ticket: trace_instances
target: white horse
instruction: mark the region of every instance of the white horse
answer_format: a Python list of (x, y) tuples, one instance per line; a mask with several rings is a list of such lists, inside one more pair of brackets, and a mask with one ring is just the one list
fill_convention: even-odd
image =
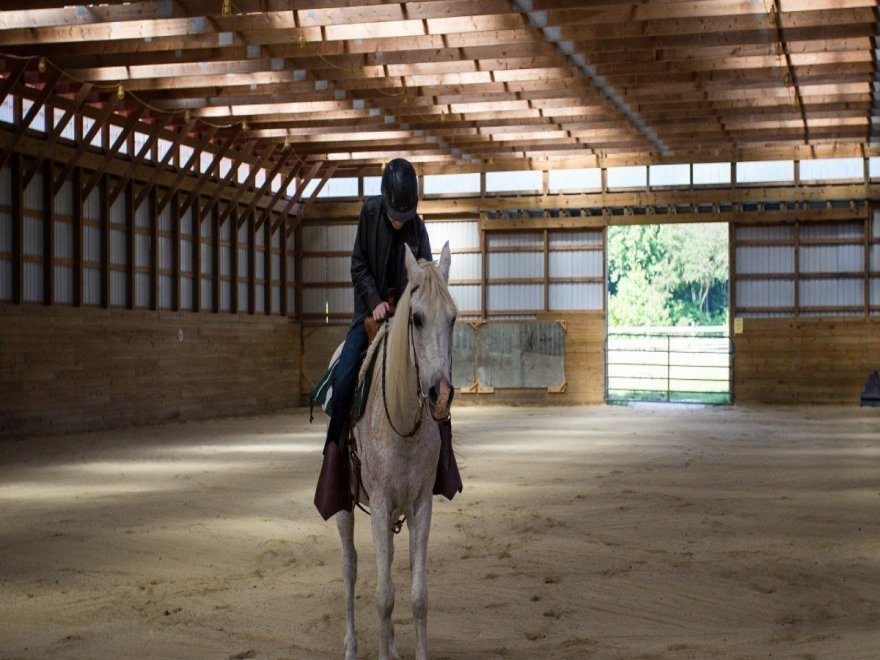
[[(409, 284), (398, 302), (393, 322), (386, 322), (369, 351), (376, 354), (371, 386), (364, 414), (355, 426), (357, 449), (361, 462), (363, 487), (368, 495), (377, 565), (377, 607), (380, 626), (379, 660), (398, 659), (392, 617), (395, 595), (391, 574), (394, 529), (404, 517), (408, 528), (412, 577), (411, 596), (416, 633), (416, 660), (427, 660), (427, 595), (426, 572), (427, 550), (432, 511), (432, 495), (441, 444), (437, 421), (448, 418), (452, 395), (451, 376), (453, 326), (457, 310), (448, 290), (450, 251), (447, 241), (438, 262), (417, 262), (409, 249), (404, 249)], [(340, 511), (336, 517), (341, 540), (346, 603), (345, 659), (356, 660), (357, 648), (354, 614), (357, 555), (354, 543), (354, 512)], [(372, 356), (369, 352), (363, 364), (368, 365)]]

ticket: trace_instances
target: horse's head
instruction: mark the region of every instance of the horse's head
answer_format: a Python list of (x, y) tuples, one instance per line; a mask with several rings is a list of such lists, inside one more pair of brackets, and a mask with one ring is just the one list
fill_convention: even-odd
[(448, 290), (449, 267), (451, 259), (448, 241), (442, 250), (439, 262), (417, 262), (410, 250), (406, 249), (406, 265), (410, 291), (409, 321), (415, 362), (418, 366), (421, 392), (426, 396), (432, 416), (439, 421), (448, 417), (454, 392), (451, 381), (453, 328), (457, 312), (456, 306)]

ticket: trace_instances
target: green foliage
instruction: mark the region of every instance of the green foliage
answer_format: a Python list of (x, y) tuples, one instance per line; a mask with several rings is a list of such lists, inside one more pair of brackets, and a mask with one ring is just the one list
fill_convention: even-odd
[(658, 225), (639, 225), (611, 227), (608, 232), (608, 256), (609, 324), (631, 326), (660, 325), (714, 325), (726, 323), (729, 303), (728, 281), (729, 275), (727, 226), (721, 223), (706, 224)]

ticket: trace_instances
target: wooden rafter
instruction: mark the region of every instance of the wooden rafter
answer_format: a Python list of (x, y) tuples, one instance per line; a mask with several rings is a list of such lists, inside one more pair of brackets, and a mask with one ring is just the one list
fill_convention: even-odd
[(10, 142), (0, 155), (0, 170), (4, 167), (15, 150), (25, 131), (29, 128), (41, 109), (44, 109), (46, 101), (50, 96), (61, 77), (60, 73), (55, 70), (49, 73), (43, 87), (28, 111), (22, 119)]
[[(178, 130), (170, 143), (167, 151), (153, 171), (150, 177), (142, 187), (140, 192), (135, 199), (135, 208), (138, 208), (156, 184), (160, 175), (164, 168), (168, 165), (175, 154), (183, 138), (194, 128), (195, 122), (192, 119)], [(123, 189), (119, 186), (113, 192), (111, 198), (114, 200)], [(131, 178), (128, 174), (122, 178)], [(205, 138), (210, 140), (212, 135)], [(178, 181), (175, 185), (180, 185)], [(157, 216), (159, 212), (157, 209)]]
[(91, 92), (93, 86), (89, 83), (85, 83), (79, 89), (73, 103), (73, 107), (66, 110), (52, 131), (47, 136), (45, 145), (40, 154), (36, 157), (23, 177), (23, 183), (26, 188), (34, 176), (39, 170), (44, 160), (50, 156), (55, 144), (77, 111), (83, 104)]
[(166, 191), (164, 196), (159, 203), (157, 212), (160, 214), (177, 192), (180, 185), (187, 175), (195, 171), (195, 169), (200, 160), (201, 153), (219, 129), (213, 126), (208, 129), (207, 135), (203, 135), (204, 142), (199, 146), (193, 150), (189, 158), (186, 163), (181, 165), (173, 183)]
[[(253, 185), (259, 172), (265, 167), (275, 150), (274, 146), (266, 149), (255, 165), (250, 167), (248, 175), (245, 180), (238, 185), (232, 198), (225, 206), (218, 218), (218, 225), (222, 225), (235, 208), (244, 192)], [(285, 150), (282, 145), (282, 153), (278, 163), (283, 163)], [(266, 179), (265, 183), (271, 184), (271, 179), (275, 176), (271, 173)]]
[(105, 173), (110, 163), (116, 158), (122, 147), (128, 139), (132, 131), (146, 111), (146, 107), (139, 107), (129, 115), (123, 128), (112, 145), (106, 150), (104, 161), (100, 167), (94, 171), (92, 175), (86, 184), (82, 196), (86, 199), (91, 191)]
[[(196, 184), (180, 206), (181, 212), (195, 202), (202, 189), (221, 161), (229, 151), (242, 131), (242, 126), (236, 125), (230, 134), (216, 152), (213, 153), (211, 162), (207, 168), (204, 168)], [(162, 204), (159, 209), (160, 214), (164, 206)]]
[[(321, 169), (324, 164), (320, 162), (315, 162), (304, 177), (299, 182), (294, 193), (288, 201), (281, 212), (281, 216), (286, 215), (300, 199), (305, 189), (309, 183), (317, 174)], [(263, 223), (267, 221), (275, 209), (275, 204), (276, 198), (273, 198), (273, 203), (265, 208), (255, 224), (257, 228), (261, 227)], [(276, 193), (278, 200), (282, 197), (287, 187), (283, 187)]]
[[(131, 159), (131, 163), (123, 176), (110, 194), (111, 206), (131, 178), (139, 164), (145, 162), (148, 155), (158, 139), (161, 131), (165, 128), (163, 122), (157, 119), (154, 123), (152, 128), (147, 135), (147, 139), (138, 151), (130, 155)], [(96, 183), (94, 175), (87, 185), (84, 194), (85, 197)], [(135, 204), (134, 208), (136, 209), (140, 206)]]
[[(239, 216), (238, 227), (253, 213), (259, 200), (268, 194), (271, 190), (271, 184), (274, 179), (279, 173), (281, 169), (287, 162), (289, 155), (293, 152), (292, 147), (287, 147), (282, 155), (270, 172), (258, 194), (254, 195), (249, 205)], [(284, 195), (290, 184), (300, 172), (305, 165), (300, 161), (296, 161), (295, 165), (282, 178), (281, 184), (278, 189), (271, 195), (268, 203), (265, 208), (269, 212), (274, 208), (278, 202)]]

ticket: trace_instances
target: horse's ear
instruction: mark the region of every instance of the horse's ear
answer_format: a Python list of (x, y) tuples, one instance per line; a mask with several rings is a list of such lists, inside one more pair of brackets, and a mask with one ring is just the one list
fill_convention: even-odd
[(446, 241), (442, 250), (439, 265), (440, 270), (444, 278), (448, 284), (451, 259), (451, 255), (448, 241)]
[(405, 264), (408, 280), (411, 286), (416, 286), (418, 283), (421, 276), (421, 270), (415, 257), (409, 245), (405, 243)]

